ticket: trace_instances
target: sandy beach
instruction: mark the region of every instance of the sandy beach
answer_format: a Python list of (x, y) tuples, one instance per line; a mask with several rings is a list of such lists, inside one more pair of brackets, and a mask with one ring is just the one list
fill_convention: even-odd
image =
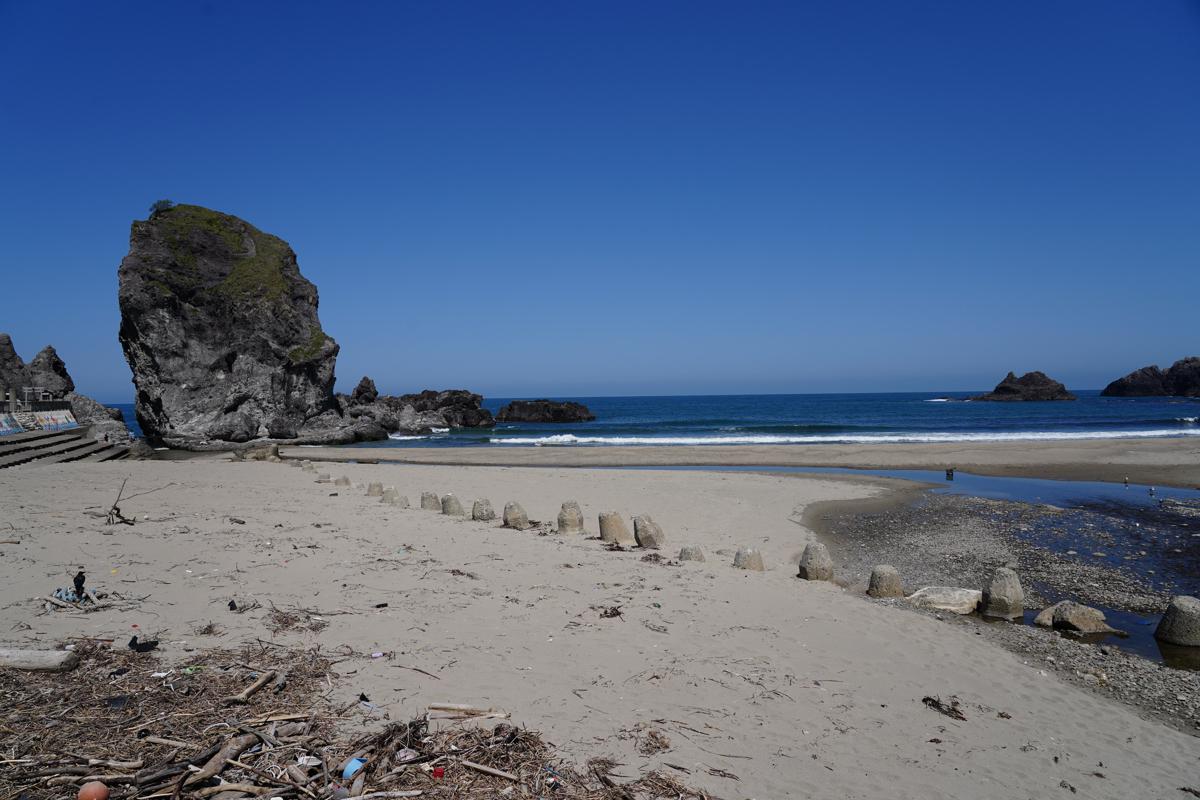
[(1126, 477), (1136, 483), (1193, 488), (1200, 487), (1200, 438), (1184, 438), (958, 443), (774, 446), (701, 446), (507, 447), (431, 448), (288, 448), (284, 451), (295, 457), (326, 460), (356, 459), (418, 464), (586, 467), (617, 466), (796, 466), (941, 470), (949, 467), (985, 475), (1038, 477), (1065, 480), (1121, 481)]
[[(160, 659), (261, 639), (340, 653), (334, 703), (352, 705), (361, 692), (377, 707), (346, 723), (364, 727), (419, 715), (430, 701), (466, 702), (506, 709), (516, 724), (541, 731), (569, 759), (612, 756), (628, 778), (656, 768), (724, 798), (843, 797), (875, 798), (1180, 797), (1180, 787), (1200, 785), (1197, 740), (996, 646), (973, 630), (865, 599), (834, 584), (797, 581), (793, 561), (813, 533), (800, 523), (811, 503), (869, 498), (887, 490), (880, 482), (748, 474), (385, 464), (318, 464), (318, 470), (351, 477), (353, 487), (335, 487), (289, 465), (209, 459), (31, 467), (0, 475), (0, 501), (7, 521), (0, 578), (5, 643), (50, 648), (73, 636), (127, 640), (132, 629), (161, 639)], [(1037, 448), (922, 448), (921, 466), (949, 457), (958, 465), (1007, 470), (1024, 451), (1034, 471), (1094, 468), (1197, 476), (1196, 443), (1104, 443)], [(476, 497), (521, 502), (531, 519), (552, 523), (563, 500), (579, 501), (588, 535), (560, 536), (390, 506), (364, 495), (369, 480), (395, 487), (415, 505), (422, 491), (456, 494), (468, 510)], [(667, 562), (686, 544), (704, 547), (707, 563), (654, 563), (641, 551), (609, 552), (596, 540), (598, 512), (652, 515), (667, 534)], [(369, 451), (408, 459), (504, 458), (525, 463), (631, 458), (611, 448), (590, 450)], [(96, 613), (46, 612), (35, 598), (66, 585), (81, 567), (92, 584), (127, 599)], [(748, 545), (762, 550), (768, 569), (760, 574), (731, 568), (733, 551)], [(138, 523), (106, 527), (102, 517), (127, 477), (123, 511)], [(958, 698), (966, 721), (953, 720), (924, 706), (923, 697)], [(636, 744), (652, 728), (668, 738), (669, 750), (642, 756)], [(880, 466), (914, 466), (914, 447), (872, 456)], [(804, 448), (827, 462), (853, 463), (851, 448)], [(298, 612), (301, 624), (272, 633), (271, 609)], [(750, 464), (763, 455), (750, 448), (721, 448), (721, 458)], [(680, 464), (701, 457), (693, 447), (669, 453)], [(230, 603), (262, 606), (238, 615)], [(325, 457), (326, 451), (303, 448), (304, 456)], [(769, 464), (796, 451), (778, 449)], [(216, 634), (196, 633), (212, 622)], [(328, 626), (309, 630), (313, 617)]]

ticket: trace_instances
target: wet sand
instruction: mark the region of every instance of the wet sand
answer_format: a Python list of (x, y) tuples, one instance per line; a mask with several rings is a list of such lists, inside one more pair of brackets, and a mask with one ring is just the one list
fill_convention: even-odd
[(1120, 482), (1127, 476), (1134, 483), (1200, 489), (1200, 436), (1165, 439), (1131, 439), (930, 444), (719, 446), (506, 447), (501, 445), (453, 448), (365, 447), (284, 447), (284, 453), (293, 457), (339, 461), (351, 460), (446, 465), (573, 467), (654, 466), (803, 466), (941, 470), (949, 467), (984, 475)]

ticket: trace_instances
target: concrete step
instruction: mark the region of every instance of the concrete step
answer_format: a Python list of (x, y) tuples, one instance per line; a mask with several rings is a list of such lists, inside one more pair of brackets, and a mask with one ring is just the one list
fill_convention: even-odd
[(73, 449), (39, 458), (27, 463), (31, 465), (54, 464), (81, 461), (108, 448), (103, 442), (97, 442), (93, 440), (85, 440), (84, 445)]
[(57, 457), (87, 448), (89, 453), (93, 451), (94, 440), (81, 438), (76, 431), (75, 435), (63, 440), (56, 439), (43, 447), (31, 449), (24, 449), (17, 452), (0, 455), (0, 469), (12, 467), (34, 461), (40, 461), (53, 458), (57, 461)]
[(23, 450), (40, 448), (56, 442), (62, 442), (74, 438), (79, 438), (82, 434), (82, 429), (72, 429), (64, 431), (51, 431), (33, 430), (15, 434), (0, 436), (0, 456), (12, 454)]
[(80, 462), (102, 462), (118, 460), (125, 458), (128, 454), (129, 448), (124, 446), (109, 444), (101, 449), (86, 456), (79, 459)]

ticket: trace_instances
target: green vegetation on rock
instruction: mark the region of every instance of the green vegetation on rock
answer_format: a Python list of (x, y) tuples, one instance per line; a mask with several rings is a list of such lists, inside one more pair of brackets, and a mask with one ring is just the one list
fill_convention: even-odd
[(310, 334), (309, 341), (305, 344), (292, 349), (288, 354), (289, 360), (294, 363), (302, 363), (318, 356), (321, 352), (327, 337), (325, 333), (318, 327), (314, 327)]
[[(181, 204), (158, 212), (152, 217), (177, 265), (183, 272), (196, 269), (197, 251), (218, 250), (220, 256), (233, 260), (233, 267), (228, 274), (214, 289), (234, 299), (247, 296), (260, 296), (275, 300), (288, 289), (283, 270), (289, 247), (279, 238), (263, 232), (235, 217), (194, 205)], [(246, 236), (253, 240), (253, 248), (247, 246)]]

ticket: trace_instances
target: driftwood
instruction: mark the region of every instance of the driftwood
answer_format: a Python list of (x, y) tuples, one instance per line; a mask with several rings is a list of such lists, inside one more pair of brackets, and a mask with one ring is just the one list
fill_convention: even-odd
[(219, 774), (227, 766), (229, 759), (235, 759), (252, 746), (259, 738), (254, 734), (244, 734), (228, 740), (208, 762), (199, 770), (186, 779), (184, 785), (190, 785), (203, 782)]
[(463, 759), (460, 763), (467, 768), (497, 777), (501, 777), (514, 782), (519, 781), (519, 777), (514, 774)]
[(34, 671), (68, 671), (73, 669), (78, 665), (79, 659), (75, 652), (68, 651), (31, 650), (0, 648), (0, 667)]
[(224, 698), (223, 703), (226, 705), (243, 705), (248, 703), (250, 697), (260, 690), (268, 683), (275, 679), (277, 674), (275, 670), (267, 670), (260, 675), (258, 679), (237, 695)]
[(109, 525), (120, 523), (130, 525), (135, 525), (134, 521), (123, 516), (118, 505), (121, 499), (123, 492), (129, 478), (126, 478), (122, 483), (118, 494), (106, 516), (106, 524)]

